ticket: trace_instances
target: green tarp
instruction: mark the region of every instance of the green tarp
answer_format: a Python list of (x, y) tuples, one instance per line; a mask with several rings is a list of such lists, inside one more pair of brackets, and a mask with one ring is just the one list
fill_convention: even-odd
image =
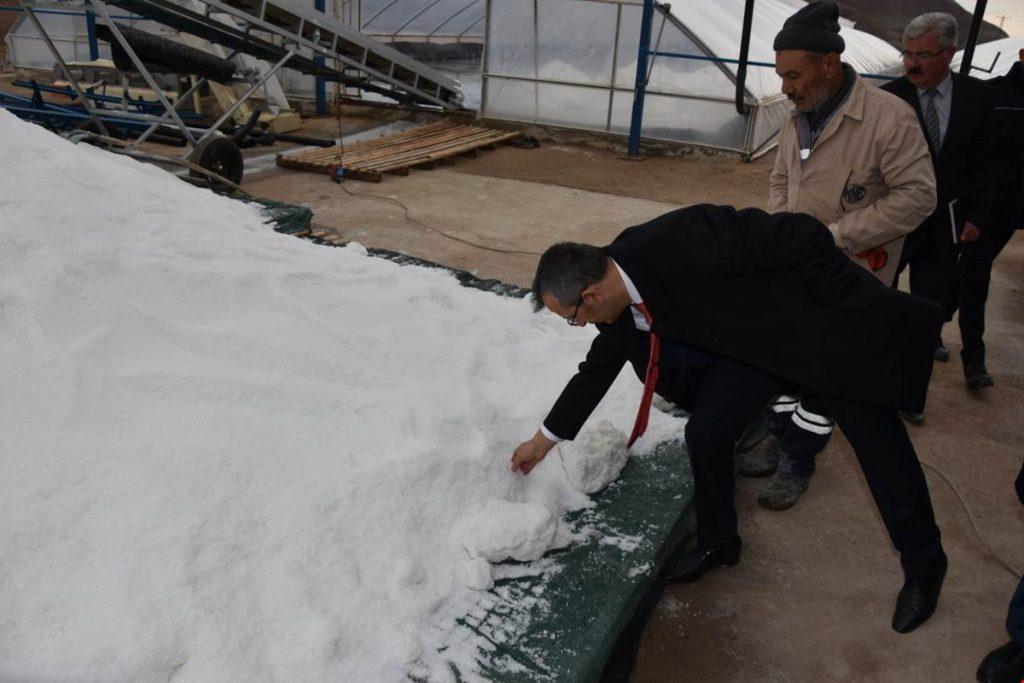
[[(587, 535), (586, 540), (547, 555), (536, 563), (537, 573), (530, 572), (530, 564), (501, 566), (526, 575), (497, 580), (494, 588), (484, 595), (467, 617), (457, 620), (468, 638), (483, 646), (476, 674), (499, 681), (586, 681), (627, 679), (638, 636), (663, 587), (656, 578), (667, 556), (680, 547), (693, 528), (691, 509), (693, 487), (688, 458), (681, 442), (660, 444), (651, 455), (630, 458), (619, 479), (595, 497), (596, 506), (570, 515), (569, 522)], [(459, 680), (464, 674), (455, 663), (450, 666)]]

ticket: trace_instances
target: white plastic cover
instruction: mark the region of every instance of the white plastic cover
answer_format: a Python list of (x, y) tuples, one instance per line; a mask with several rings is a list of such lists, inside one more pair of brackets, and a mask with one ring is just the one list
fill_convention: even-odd
[[(1011, 36), (1006, 38), (977, 45), (972, 60), (971, 76), (986, 80), (1007, 74), (1013, 63), (1019, 61), (1019, 51), (1024, 49), (1024, 36)], [(963, 56), (963, 50), (957, 52), (952, 61), (952, 69), (959, 71)]]
[(363, 33), (377, 36), (393, 36), (400, 39), (419, 37), (436, 38), (453, 38), (463, 40), (481, 40), (483, 33), (485, 6), (484, 0), (361, 0), (361, 20)]
[[(490, 0), (486, 53), (483, 116), (563, 125), (619, 133), (628, 132), (636, 70), (641, 10), (640, 0)], [(756, 0), (748, 56), (749, 64), (743, 98), (753, 111), (746, 117), (735, 112), (736, 64), (717, 60), (738, 60), (745, 0), (684, 0), (672, 3), (670, 15), (655, 12), (651, 38), (651, 51), (688, 55), (682, 58), (655, 55), (650, 59), (643, 136), (753, 152), (772, 139), (791, 109), (780, 93), (781, 82), (774, 70), (773, 40), (787, 18), (805, 4), (799, 0)], [(880, 39), (856, 29), (845, 19), (840, 30), (847, 46), (842, 59), (861, 73), (882, 73), (900, 64), (898, 51)], [(538, 87), (532, 80), (549, 82)]]
[[(745, 0), (719, 0), (712, 2), (689, 0), (680, 4), (673, 3), (672, 12), (708, 49), (710, 53), (719, 57), (736, 59), (739, 55), (743, 15)], [(785, 20), (804, 4), (798, 0), (755, 0), (748, 60), (774, 64), (773, 42), (776, 35), (782, 28)], [(867, 33), (857, 30), (844, 21), (840, 33), (846, 44), (842, 59), (860, 73), (880, 73), (900, 63), (899, 52), (883, 40)], [(746, 88), (758, 100), (780, 93), (780, 81), (772, 67), (748, 67)], [(727, 68), (735, 75), (737, 68), (735, 64), (726, 64)]]

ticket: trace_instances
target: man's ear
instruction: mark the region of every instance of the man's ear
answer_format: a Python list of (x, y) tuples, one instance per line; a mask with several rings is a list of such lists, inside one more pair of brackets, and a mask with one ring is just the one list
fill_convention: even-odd
[(838, 53), (828, 53), (823, 58), (826, 75), (830, 78), (832, 78), (842, 70), (841, 58)]
[(589, 306), (599, 305), (604, 303), (606, 297), (600, 283), (591, 283), (582, 293), (582, 301)]

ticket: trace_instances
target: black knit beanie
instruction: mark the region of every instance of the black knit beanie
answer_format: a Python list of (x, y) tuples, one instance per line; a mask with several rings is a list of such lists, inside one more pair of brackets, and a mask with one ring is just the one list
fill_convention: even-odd
[(799, 10), (785, 21), (783, 28), (775, 38), (773, 47), (775, 51), (788, 50), (801, 50), (822, 53), (842, 53), (845, 48), (845, 42), (839, 34), (839, 12), (838, 5), (830, 0), (814, 0)]

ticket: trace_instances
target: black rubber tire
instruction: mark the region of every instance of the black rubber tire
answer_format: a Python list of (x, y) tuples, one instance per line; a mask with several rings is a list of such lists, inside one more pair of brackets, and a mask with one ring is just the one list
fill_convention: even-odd
[[(242, 154), (237, 144), (230, 137), (215, 135), (204, 139), (193, 151), (190, 156), (190, 160), (196, 165), (213, 172), (237, 185), (241, 183), (244, 170), (244, 162)], [(202, 173), (191, 169), (190, 176), (197, 178), (204, 178), (210, 181), (211, 187), (218, 191), (230, 191), (234, 188), (227, 187)]]
[[(95, 120), (90, 118), (82, 121), (75, 126), (75, 129), (101, 135), (104, 134), (97, 124)], [(125, 135), (120, 129), (108, 123), (105, 123), (107, 131), (106, 135), (119, 139), (124, 139)], [(91, 139), (86, 141), (94, 145), (107, 147), (107, 144), (101, 141)]]

